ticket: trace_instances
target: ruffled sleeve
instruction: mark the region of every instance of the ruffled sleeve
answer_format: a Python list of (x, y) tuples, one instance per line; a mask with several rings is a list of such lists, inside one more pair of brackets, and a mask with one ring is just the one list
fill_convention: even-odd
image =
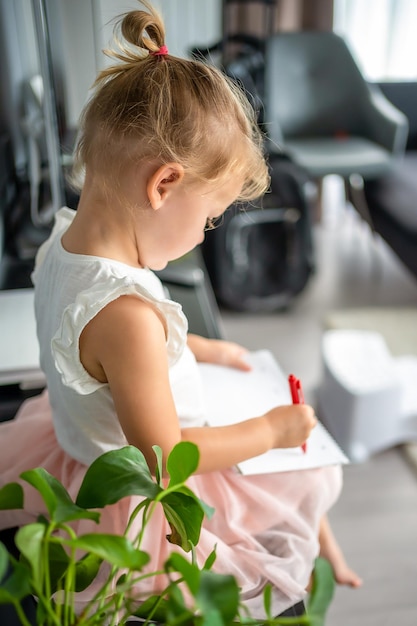
[(182, 311), (181, 305), (168, 299), (158, 299), (144, 286), (136, 283), (131, 277), (116, 277), (108, 277), (105, 283), (99, 283), (78, 294), (75, 301), (64, 310), (61, 323), (51, 342), (51, 346), (56, 368), (60, 374), (63, 383), (77, 392), (84, 395), (92, 393), (98, 389), (108, 385), (98, 381), (87, 372), (80, 361), (79, 348), (79, 339), (83, 329), (106, 305), (123, 295), (135, 295), (144, 300), (151, 302), (162, 314), (166, 320), (168, 361), (170, 366), (175, 365), (182, 353), (186, 344), (188, 325), (187, 320)]
[(53, 244), (57, 237), (63, 233), (68, 228), (72, 221), (75, 214), (74, 210), (64, 207), (59, 210), (55, 215), (54, 225), (49, 237), (39, 248), (36, 255), (34, 269), (31, 275), (32, 282), (36, 285), (37, 274), (50, 248)]

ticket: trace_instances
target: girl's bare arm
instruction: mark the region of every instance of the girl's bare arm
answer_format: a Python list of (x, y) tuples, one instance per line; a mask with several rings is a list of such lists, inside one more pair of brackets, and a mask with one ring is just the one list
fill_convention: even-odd
[(219, 364), (231, 367), (245, 371), (249, 371), (251, 368), (246, 359), (248, 352), (244, 347), (234, 342), (215, 339), (210, 339), (194, 334), (188, 334), (188, 345), (195, 356), (197, 361), (202, 362)]
[(128, 442), (141, 450), (150, 465), (156, 461), (151, 446), (156, 445), (161, 447), (165, 458), (176, 443), (182, 440), (192, 441), (199, 447), (200, 453), (199, 473), (223, 469), (276, 447), (298, 446), (306, 440), (315, 422), (313, 409), (306, 405), (279, 407), (265, 414), (230, 426), (189, 428), (181, 430), (170, 388), (165, 329), (162, 320), (150, 305), (133, 296), (123, 296), (105, 307), (85, 328), (80, 339), (80, 352), (83, 365), (92, 376), (109, 384), (119, 420)]

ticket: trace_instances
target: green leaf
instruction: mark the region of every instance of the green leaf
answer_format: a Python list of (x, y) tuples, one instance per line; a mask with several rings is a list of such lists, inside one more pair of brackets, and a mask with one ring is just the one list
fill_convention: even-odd
[(170, 624), (170, 623), (185, 624), (186, 626), (190, 626), (199, 623), (193, 621), (193, 612), (187, 607), (181, 588), (177, 585), (171, 585), (167, 594), (167, 614), (165, 623)]
[(87, 470), (76, 500), (77, 505), (87, 508), (100, 508), (117, 502), (124, 497), (133, 495), (144, 496), (153, 500), (163, 490), (154, 481), (143, 454), (135, 446), (126, 446), (126, 447), (105, 453), (96, 459)]
[(17, 532), (15, 538), (15, 542), (22, 555), (26, 558), (30, 565), (32, 570), (33, 579), (36, 587), (40, 588), (42, 585), (41, 577), (42, 565), (42, 547), (46, 529), (45, 525), (42, 523), (32, 523), (22, 527)]
[(325, 616), (334, 594), (335, 586), (335, 582), (332, 569), (330, 563), (325, 559), (320, 557), (316, 559), (313, 574), (313, 581), (312, 588), (307, 607), (307, 614), (314, 618), (314, 624), (318, 625), (323, 624)]
[(145, 619), (150, 619), (160, 624), (164, 624), (167, 623), (167, 610), (168, 604), (167, 600), (163, 599), (159, 595), (155, 595), (149, 597), (137, 608), (133, 614), (134, 616)]
[(163, 465), (163, 460), (162, 449), (158, 446), (153, 446), (153, 449), (157, 459), (157, 463), (155, 471), (156, 479), (158, 484), (162, 487)]
[(8, 569), (9, 559), (9, 553), (4, 545), (0, 540), (0, 585), (3, 580), (5, 576)]
[(175, 489), (175, 492), (184, 494), (194, 499), (199, 505), (208, 519), (212, 517), (216, 509), (208, 505), (202, 500), (197, 497), (191, 489), (184, 485), (179, 487)]
[(198, 566), (191, 563), (180, 554), (176, 553), (172, 553), (166, 563), (167, 568), (181, 574), (194, 597), (197, 594), (200, 583), (200, 570)]
[(188, 539), (186, 530), (183, 522), (181, 518), (177, 513), (175, 509), (168, 504), (164, 504), (164, 514), (167, 520), (171, 530), (171, 533), (166, 536), (167, 540), (172, 544), (180, 546), (183, 550), (187, 552), (191, 550), (192, 546)]
[(205, 570), (201, 570), (200, 587), (195, 597), (198, 606), (201, 610), (203, 614), (217, 612), (221, 614), (224, 623), (229, 623), (236, 617), (239, 605), (239, 588), (234, 577), (230, 575), (223, 575)]
[(68, 555), (60, 544), (53, 542), (48, 542), (49, 575), (50, 581), (50, 587), (53, 592), (57, 591), (60, 586), (59, 584), (65, 572), (67, 571), (70, 560)]
[(76, 563), (76, 574), (75, 591), (78, 592), (82, 591), (90, 585), (96, 577), (103, 559), (95, 554), (90, 553), (86, 555)]
[(0, 584), (0, 604), (14, 603), (21, 600), (30, 594), (32, 590), (31, 585), (31, 573), (29, 565), (18, 561), (14, 561), (13, 566), (13, 570), (10, 576)]
[(13, 482), (7, 484), (2, 488), (0, 490), (0, 510), (22, 509), (24, 504), (24, 493), (22, 488), (20, 484)]
[(22, 473), (21, 477), (39, 491), (47, 507), (51, 520), (57, 523), (66, 522), (79, 519), (90, 519), (98, 523), (100, 516), (98, 512), (88, 511), (74, 503), (64, 486), (54, 477), (42, 468), (36, 468)]
[(222, 616), (218, 610), (214, 609), (215, 610), (210, 610), (204, 613), (202, 616), (201, 626), (224, 626), (225, 623)]
[(170, 542), (180, 546), (186, 551), (191, 550), (192, 545), (197, 545), (199, 540), (202, 522), (204, 517), (204, 513), (199, 504), (194, 498), (179, 492), (169, 493), (161, 500), (165, 515), (170, 525), (172, 533), (167, 537)]
[(204, 564), (203, 569), (207, 570), (211, 570), (212, 567), (216, 559), (216, 545), (215, 547), (209, 555), (206, 560)]
[(170, 476), (169, 487), (179, 484), (182, 484), (197, 470), (200, 456), (198, 448), (194, 443), (188, 442), (180, 442), (173, 448), (168, 457), (167, 462), (167, 470)]
[(267, 584), (264, 588), (263, 594), (264, 606), (266, 616), (270, 619), (272, 618), (271, 609), (272, 588), (271, 584)]
[(115, 566), (121, 568), (126, 568), (139, 571), (149, 562), (150, 558), (147, 553), (136, 549), (126, 537), (108, 534), (92, 533), (70, 540), (62, 540), (62, 544), (93, 554)]

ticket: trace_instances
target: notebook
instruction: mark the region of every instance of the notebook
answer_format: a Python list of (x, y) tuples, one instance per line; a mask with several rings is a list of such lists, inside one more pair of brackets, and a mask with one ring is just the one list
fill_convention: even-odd
[[(263, 414), (275, 406), (292, 403), (288, 381), (271, 352), (267, 350), (260, 350), (248, 354), (248, 361), (252, 367), (252, 371), (246, 372), (222, 366), (203, 363), (198, 364), (202, 376), (205, 399), (207, 421), (210, 426), (221, 426), (231, 424)], [(318, 421), (307, 442), (307, 453), (302, 452), (301, 447), (294, 448), (276, 449), (238, 464), (239, 470), (244, 474), (258, 474), (308, 469), (337, 464), (348, 464), (349, 460), (323, 425)]]

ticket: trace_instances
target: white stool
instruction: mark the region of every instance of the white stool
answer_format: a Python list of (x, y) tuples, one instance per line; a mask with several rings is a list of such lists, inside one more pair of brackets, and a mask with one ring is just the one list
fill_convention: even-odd
[(359, 330), (331, 330), (324, 333), (322, 345), (322, 354), (324, 365), (323, 381), (318, 390), (318, 415), (343, 450), (352, 461), (364, 461), (370, 454), (417, 437), (417, 395), (414, 382), (417, 378), (417, 360), (415, 356), (394, 358), (389, 352), (384, 339), (379, 333)]

